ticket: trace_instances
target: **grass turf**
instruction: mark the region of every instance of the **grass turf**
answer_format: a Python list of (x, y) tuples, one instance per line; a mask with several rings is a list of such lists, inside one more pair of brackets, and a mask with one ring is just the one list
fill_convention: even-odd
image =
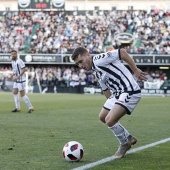
[[(108, 130), (109, 129), (98, 120), (98, 115), (105, 100), (104, 96), (100, 95), (57, 94), (29, 94), (29, 97), (36, 111), (31, 114), (26, 113), (28, 109), (23, 101), (21, 101), (22, 112), (17, 113), (12, 113), (10, 112), (14, 107), (13, 97), (11, 93), (0, 93), (0, 170), (7, 170), (66, 170), (81, 166), (113, 155), (119, 146), (118, 142), (112, 133)], [(161, 140), (170, 137), (170, 128), (169, 124), (170, 120), (170, 98), (156, 97), (143, 97), (135, 110), (131, 116), (125, 116), (121, 122), (132, 134), (138, 138), (138, 142), (133, 148), (141, 146)], [(170, 166), (169, 158), (170, 148), (170, 144), (169, 142), (128, 155), (124, 158), (91, 168), (91, 169), (102, 170), (109, 170), (113, 169), (126, 170), (138, 169), (157, 170), (162, 169), (169, 170)], [(80, 142), (84, 148), (84, 154), (83, 159), (79, 162), (74, 163), (66, 162), (62, 156), (62, 151), (63, 147), (67, 142), (72, 140)]]

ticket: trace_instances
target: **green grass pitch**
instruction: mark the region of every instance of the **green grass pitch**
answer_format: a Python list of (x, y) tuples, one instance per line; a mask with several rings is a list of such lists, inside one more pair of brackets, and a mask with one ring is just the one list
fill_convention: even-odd
[[(13, 93), (0, 93), (0, 170), (67, 170), (82, 166), (99, 160), (105, 158), (109, 157), (114, 154), (117, 149), (119, 144), (115, 137), (108, 128), (99, 121), (98, 115), (105, 101), (104, 95), (89, 95), (67, 94), (27, 94), (36, 110), (31, 114), (26, 113), (28, 109), (23, 101), (21, 100), (22, 111), (18, 113), (13, 113), (9, 112), (14, 108)], [(138, 138), (138, 143), (132, 148), (135, 148), (170, 137), (170, 97), (143, 97), (131, 116), (126, 116), (122, 119), (121, 123), (128, 129), (130, 133)], [(125, 158), (119, 159), (91, 168), (89, 169), (98, 170), (170, 170), (170, 141), (156, 146), (127, 155)], [(84, 148), (84, 155), (82, 161), (72, 163), (66, 162), (62, 155), (62, 151), (63, 147), (67, 142), (72, 140), (80, 142)]]

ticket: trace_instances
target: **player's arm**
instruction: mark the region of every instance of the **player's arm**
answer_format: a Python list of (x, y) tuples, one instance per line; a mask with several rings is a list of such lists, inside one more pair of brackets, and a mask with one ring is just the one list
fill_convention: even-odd
[(13, 80), (16, 81), (25, 73), (27, 69), (24, 67), (21, 72), (18, 76), (15, 76)]
[(14, 72), (10, 74), (10, 78), (11, 78), (15, 75)]
[(107, 99), (112, 95), (112, 94), (109, 89), (105, 90), (104, 89), (103, 93)]
[(18, 77), (18, 79), (25, 73), (27, 69), (24, 67), (21, 72), (17, 77)]
[[(95, 77), (97, 78), (99, 85), (100, 83), (101, 90), (102, 88), (103, 93), (107, 99), (112, 95), (112, 94), (108, 88), (98, 77), (98, 76)], [(95, 75), (96, 75), (96, 74), (95, 73)]]
[(148, 74), (146, 72), (142, 72), (139, 68), (138, 69), (135, 63), (128, 53), (127, 53), (125, 49), (120, 49), (120, 56), (122, 60), (123, 60), (129, 65), (135, 76), (141, 80), (147, 80), (146, 75)]

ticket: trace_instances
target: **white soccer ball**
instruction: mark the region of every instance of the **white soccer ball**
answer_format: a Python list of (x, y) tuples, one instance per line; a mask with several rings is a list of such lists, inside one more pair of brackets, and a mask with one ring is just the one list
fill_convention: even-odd
[(76, 141), (71, 141), (66, 144), (65, 145), (63, 148), (63, 156), (65, 159), (65, 160), (73, 162), (78, 161), (80, 161), (82, 159), (84, 152), (83, 146), (78, 142)]

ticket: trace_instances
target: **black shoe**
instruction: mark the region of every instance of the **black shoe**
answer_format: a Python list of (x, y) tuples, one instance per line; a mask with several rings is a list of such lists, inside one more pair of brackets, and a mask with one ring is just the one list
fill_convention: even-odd
[(16, 108), (12, 110), (10, 111), (12, 112), (20, 112), (21, 110)]

